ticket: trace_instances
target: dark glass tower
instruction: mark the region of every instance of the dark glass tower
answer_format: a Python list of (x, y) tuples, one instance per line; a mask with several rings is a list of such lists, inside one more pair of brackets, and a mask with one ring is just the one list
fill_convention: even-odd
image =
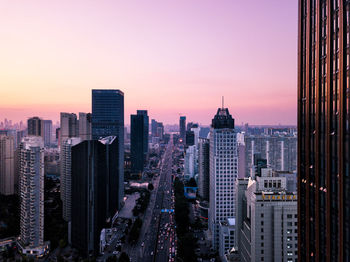
[(43, 123), (41, 119), (38, 117), (32, 117), (27, 120), (28, 135), (38, 136), (42, 136), (42, 127)]
[(179, 125), (180, 137), (183, 141), (184, 142), (185, 142), (186, 136), (186, 116), (180, 116)]
[(107, 90), (97, 89), (92, 91), (92, 138), (94, 140), (109, 136), (116, 136), (118, 139), (118, 146), (119, 150), (118, 157), (118, 189), (119, 203), (118, 208), (120, 208), (124, 195), (124, 185), (123, 187), (124, 179), (124, 93), (119, 90)]
[(349, 120), (350, 115), (349, 98), (349, 69), (350, 65), (349, 52), (350, 39), (349, 35), (350, 25), (350, 2), (343, 0), (299, 0), (298, 74), (298, 211), (299, 215), (298, 224), (298, 261), (350, 261), (350, 206), (349, 135), (350, 131)]
[(151, 121), (151, 131), (152, 137), (156, 137), (157, 131), (157, 121), (153, 119)]
[(92, 254), (96, 255), (99, 250), (99, 245), (100, 233), (103, 227), (110, 226), (112, 219), (118, 208), (119, 197), (118, 196), (118, 162), (114, 160), (118, 158), (118, 142), (116, 137), (107, 137), (100, 140), (86, 140), (72, 147), (72, 201), (72, 229), (71, 233), (72, 245), (82, 253), (88, 256)]
[(142, 172), (144, 168), (145, 161), (147, 157), (148, 151), (148, 146), (149, 124), (149, 118), (146, 110), (137, 110), (137, 115), (131, 115), (131, 154), (132, 172)]

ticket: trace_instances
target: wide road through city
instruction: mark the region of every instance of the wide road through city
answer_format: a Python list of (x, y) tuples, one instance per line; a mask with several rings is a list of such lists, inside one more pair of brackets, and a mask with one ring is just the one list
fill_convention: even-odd
[(146, 262), (163, 261), (169, 261), (174, 256), (175, 244), (174, 214), (170, 211), (174, 208), (172, 200), (172, 180), (171, 182), (173, 160), (172, 156), (173, 150), (173, 141), (172, 136), (167, 146), (162, 162), (162, 167), (160, 173), (160, 179), (157, 191), (156, 199), (153, 211), (151, 223), (147, 230), (142, 249), (143, 255), (142, 260)]

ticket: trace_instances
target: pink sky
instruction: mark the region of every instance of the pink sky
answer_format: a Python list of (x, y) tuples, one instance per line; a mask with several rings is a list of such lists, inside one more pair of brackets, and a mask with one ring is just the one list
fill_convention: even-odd
[(0, 121), (6, 118), (18, 121), (36, 115), (47, 119), (58, 120), (60, 112), (91, 112), (91, 88), (120, 88), (125, 94), (125, 122), (129, 124), (130, 114), (139, 109), (147, 109), (151, 118), (168, 123), (178, 123), (179, 113), (186, 115), (188, 120), (208, 125), (221, 103), (221, 96), (225, 96), (225, 103), (238, 124), (245, 122), (252, 124), (296, 124), (297, 32), (297, 1), (283, 0), (245, 0), (204, 0), (90, 1), (86, 0), (66, 1), (23, 1), (11, 0), (0, 3)]

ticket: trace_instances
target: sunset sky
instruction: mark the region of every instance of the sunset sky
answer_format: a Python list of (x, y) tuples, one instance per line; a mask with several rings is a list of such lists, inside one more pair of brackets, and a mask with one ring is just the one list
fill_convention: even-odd
[(55, 121), (59, 120), (59, 112), (91, 112), (91, 89), (100, 88), (121, 89), (125, 95), (125, 123), (129, 123), (131, 113), (135, 113), (137, 109), (149, 110), (149, 116), (165, 123), (178, 123), (179, 113), (186, 115), (188, 120), (208, 125), (221, 103), (221, 97), (225, 95), (225, 103), (238, 124), (245, 122), (252, 124), (296, 124), (297, 32), (297, 0), (175, 0), (137, 0), (91, 1), (87, 0), (33, 1), (0, 0), (0, 122), (5, 118), (19, 121), (35, 115)]

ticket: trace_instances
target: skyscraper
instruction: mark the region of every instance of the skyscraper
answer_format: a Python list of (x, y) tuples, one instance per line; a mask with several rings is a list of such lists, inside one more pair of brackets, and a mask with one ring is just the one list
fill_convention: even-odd
[(210, 181), (209, 222), (209, 229), (212, 235), (212, 247), (217, 251), (219, 247), (219, 230), (220, 222), (224, 222), (229, 218), (235, 218), (235, 182), (238, 173), (237, 140), (236, 133), (234, 127), (234, 121), (227, 108), (219, 108), (212, 122), (210, 133), (210, 150), (209, 154)]
[(78, 120), (76, 114), (72, 113), (68, 113), (62, 112), (60, 114), (60, 137), (59, 145), (61, 146), (62, 143), (67, 139), (71, 137), (78, 137), (79, 135), (79, 125)]
[(186, 116), (180, 116), (179, 125), (180, 138), (181, 138), (183, 142), (185, 142), (186, 136)]
[(118, 177), (118, 197), (119, 203), (118, 208), (120, 208), (124, 195), (124, 133), (124, 93), (119, 90), (92, 90), (92, 138), (94, 140), (109, 136), (117, 136), (118, 147), (119, 151), (117, 156), (118, 158), (118, 170), (119, 168)]
[(50, 120), (42, 120), (42, 136), (44, 140), (44, 146), (46, 147), (51, 145), (52, 129), (52, 121)]
[(146, 110), (137, 110), (137, 115), (131, 115), (131, 156), (132, 172), (141, 172), (143, 171), (146, 158), (147, 158), (148, 150), (149, 119)]
[(298, 205), (299, 220), (298, 221), (299, 261), (350, 261), (350, 137), (350, 85), (349, 81), (350, 55), (349, 49), (350, 41), (350, 2), (345, 0), (323, 1), (299, 0), (298, 72)]
[(22, 248), (22, 252), (26, 254), (35, 254), (39, 256), (43, 254), (46, 248), (44, 246), (44, 147), (42, 138), (37, 136), (29, 136), (24, 138), (19, 146), (20, 162), (20, 241), (20, 247)]
[(32, 117), (27, 120), (28, 134), (29, 135), (38, 136), (42, 136), (42, 120), (38, 117)]
[(7, 195), (11, 195), (15, 193), (15, 187), (14, 156), (15, 149), (14, 144), (14, 137), (12, 136), (8, 136), (0, 135), (0, 194)]
[(153, 119), (151, 121), (151, 133), (152, 137), (156, 137), (157, 135), (156, 136), (157, 132), (157, 121)]
[(118, 175), (119, 163), (114, 159), (118, 159), (118, 142), (116, 137), (109, 136), (99, 140), (86, 140), (72, 147), (72, 164), (71, 168), (72, 174), (72, 208), (71, 213), (72, 229), (71, 233), (72, 245), (85, 255), (97, 254), (99, 250), (99, 242), (101, 230), (108, 225), (110, 226), (113, 218), (118, 208), (120, 201), (118, 197)]
[(209, 139), (201, 138), (199, 138), (198, 169), (198, 193), (200, 197), (204, 200), (209, 200)]
[(91, 113), (85, 113), (79, 112), (79, 136), (81, 139), (82, 140), (91, 140)]
[(61, 186), (60, 188), (62, 193), (61, 197), (62, 201), (63, 213), (63, 219), (66, 221), (71, 221), (71, 189), (72, 185), (71, 180), (72, 152), (72, 147), (80, 143), (82, 139), (79, 137), (75, 137), (73, 138), (69, 138), (64, 141), (61, 147), (61, 154), (60, 163), (61, 171), (60, 178)]
[[(65, 161), (65, 156), (63, 156), (64, 150), (62, 150), (62, 148), (66, 140), (72, 137), (78, 137), (79, 133), (79, 125), (78, 120), (76, 114), (72, 113), (67, 113), (61, 112), (60, 115), (60, 124), (59, 145), (61, 149), (60, 152), (60, 159), (64, 161)], [(65, 185), (66, 180), (65, 179), (66, 171), (64, 165), (60, 165), (60, 169), (61, 183), (60, 192), (61, 200), (64, 201), (66, 193), (65, 190), (69, 186)]]

